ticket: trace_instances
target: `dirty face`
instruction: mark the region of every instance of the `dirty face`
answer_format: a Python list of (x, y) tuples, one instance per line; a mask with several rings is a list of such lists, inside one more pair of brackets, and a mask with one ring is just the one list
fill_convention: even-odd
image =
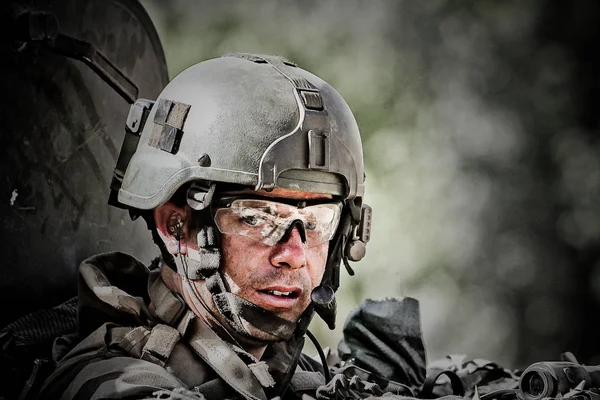
[[(229, 291), (289, 321), (297, 321), (309, 304), (311, 292), (320, 283), (324, 273), (328, 250), (328, 239), (315, 245), (315, 242), (309, 244), (306, 240), (307, 235), (301, 235), (299, 226), (295, 226), (289, 233), (276, 243), (261, 241), (237, 234), (222, 234), (222, 272)], [(326, 195), (279, 189), (269, 193), (260, 193), (266, 198), (272, 199), (319, 200), (327, 201), (330, 197)]]

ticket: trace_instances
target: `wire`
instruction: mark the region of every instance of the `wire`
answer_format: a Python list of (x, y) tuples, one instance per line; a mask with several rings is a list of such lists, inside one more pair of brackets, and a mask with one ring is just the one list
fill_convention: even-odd
[(318, 341), (314, 335), (308, 330), (306, 330), (306, 333), (309, 338), (312, 342), (317, 350), (323, 366), (326, 382), (330, 382), (331, 378), (331, 377), (328, 364), (324, 353)]

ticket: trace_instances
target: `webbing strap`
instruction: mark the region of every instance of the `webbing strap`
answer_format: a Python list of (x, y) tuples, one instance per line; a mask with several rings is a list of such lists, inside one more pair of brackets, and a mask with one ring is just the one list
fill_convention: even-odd
[(302, 100), (303, 105), (309, 110), (323, 110), (323, 101), (319, 89), (305, 78), (295, 71), (295, 64), (278, 56), (261, 55), (242, 53), (232, 53), (225, 56), (243, 58), (253, 62), (262, 63), (267, 63), (288, 80), (297, 91), (299, 96)]
[(228, 320), (238, 325), (238, 328), (245, 330), (244, 325), (245, 322), (282, 340), (289, 340), (296, 328), (296, 323), (284, 319), (267, 310), (264, 309), (241, 297), (229, 292), (225, 292), (212, 295), (219, 312), (228, 318)]
[(318, 94), (318, 89), (311, 83), (303, 77), (298, 74), (288, 65), (286, 65), (281, 57), (273, 56), (260, 55), (259, 57), (268, 63), (274, 68), (281, 74), (289, 80), (296, 89), (302, 89), (307, 90), (314, 91)]
[(143, 326), (139, 326), (134, 328), (123, 336), (121, 340), (116, 339), (115, 341), (119, 347), (134, 357), (139, 358), (142, 356), (142, 350), (147, 341), (151, 331)]
[(251, 400), (266, 400), (267, 398), (261, 385), (251, 370), (227, 344), (221, 339), (199, 317), (190, 322), (193, 324), (192, 335), (189, 340), (189, 344), (197, 355), (205, 361), (209, 367), (213, 369), (223, 380), (246, 399)]
[(248, 366), (254, 375), (259, 381), (263, 387), (273, 387), (276, 383), (272, 376), (269, 372), (268, 365), (265, 361), (259, 361), (259, 362), (248, 364)]
[(185, 312), (187, 308), (185, 302), (181, 296), (175, 292), (172, 292), (166, 285), (160, 276), (160, 272), (157, 271), (150, 274), (148, 285), (151, 302), (155, 305), (155, 313), (158, 318), (170, 325), (176, 323)]
[(141, 358), (144, 360), (152, 362), (161, 366), (165, 365), (172, 351), (180, 338), (179, 333), (175, 328), (162, 324), (157, 324), (152, 330), (148, 339), (142, 351)]
[(450, 381), (453, 393), (453, 395), (458, 396), (464, 396), (465, 392), (464, 386), (460, 378), (454, 371), (448, 370), (441, 370), (443, 371), (438, 371), (428, 376), (423, 384), (423, 385), (418, 397), (425, 399), (433, 398), (433, 390), (437, 381), (440, 376), (444, 375), (448, 377)]

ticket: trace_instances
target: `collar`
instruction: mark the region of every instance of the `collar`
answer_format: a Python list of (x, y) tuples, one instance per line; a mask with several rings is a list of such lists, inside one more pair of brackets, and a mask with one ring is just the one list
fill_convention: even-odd
[[(148, 294), (150, 298), (151, 309), (153, 310), (156, 317), (168, 325), (173, 326), (177, 324), (188, 308), (183, 298), (177, 293), (171, 291), (167, 286), (161, 277), (160, 268), (159, 269), (151, 272), (148, 279)], [(163, 265), (161, 268), (167, 266)]]
[[(268, 345), (261, 360), (257, 359), (246, 351), (224, 340), (200, 318), (195, 315), (187, 305), (181, 296), (169, 289), (161, 278), (159, 269), (150, 273), (148, 280), (148, 292), (151, 303), (151, 309), (156, 317), (164, 323), (176, 328), (185, 342), (218, 374), (229, 384), (234, 387), (239, 386), (242, 390), (246, 390), (249, 398), (264, 398), (264, 390), (271, 397), (283, 392), (295, 370), (304, 344), (304, 337), (297, 338), (294, 334), (289, 340)], [(242, 381), (233, 374), (231, 365), (237, 365), (236, 371), (244, 370), (254, 383), (242, 388)]]

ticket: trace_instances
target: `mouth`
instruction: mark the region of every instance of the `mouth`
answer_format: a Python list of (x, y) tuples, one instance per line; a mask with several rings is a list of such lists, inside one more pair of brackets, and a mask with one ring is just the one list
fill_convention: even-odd
[(268, 309), (270, 308), (275, 309), (289, 308), (293, 307), (296, 302), (300, 297), (302, 290), (296, 287), (279, 286), (275, 286), (257, 290), (258, 298), (258, 305)]

